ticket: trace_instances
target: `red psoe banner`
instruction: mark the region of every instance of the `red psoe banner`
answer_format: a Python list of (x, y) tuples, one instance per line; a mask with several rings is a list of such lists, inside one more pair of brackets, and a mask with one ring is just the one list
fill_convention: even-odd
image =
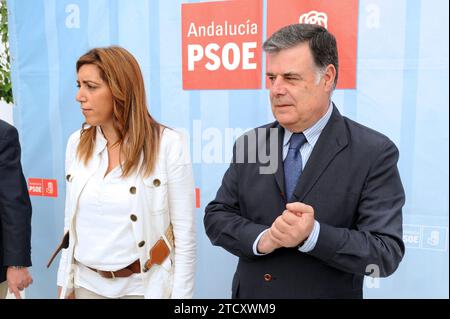
[(227, 1), (200, 3), (182, 4), (182, 56), (183, 78), (183, 89), (187, 90), (204, 89), (256, 89), (261, 88), (261, 49), (262, 27), (262, 0), (240, 0), (238, 1)]
[(57, 180), (52, 179), (30, 178), (28, 180), (28, 186), (29, 196), (33, 196), (57, 197), (58, 196), (57, 185)]
[(297, 23), (303, 23), (318, 24), (326, 28), (336, 37), (338, 49), (339, 61), (339, 74), (337, 88), (342, 89), (356, 89), (356, 76), (358, 20), (358, 0), (304, 0), (300, 1), (284, 0), (268, 0), (267, 19), (267, 38), (280, 28), (287, 25)]

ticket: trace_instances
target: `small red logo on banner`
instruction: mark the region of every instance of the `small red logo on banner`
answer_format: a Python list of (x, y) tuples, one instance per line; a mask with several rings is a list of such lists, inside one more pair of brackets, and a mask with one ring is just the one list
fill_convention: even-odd
[(182, 4), (182, 53), (183, 75), (183, 89), (187, 90), (200, 89), (256, 89), (261, 87), (261, 50), (262, 0), (242, 0), (240, 1), (227, 1), (200, 3)]
[(336, 37), (338, 49), (339, 61), (339, 75), (337, 88), (344, 89), (356, 89), (356, 83), (357, 33), (358, 19), (358, 0), (304, 0), (300, 1), (284, 0), (268, 0), (268, 5), (267, 38), (276, 31), (284, 26), (295, 23), (302, 23), (317, 24), (326, 28)]
[(195, 188), (196, 200), (196, 208), (200, 208), (200, 188)]
[(57, 191), (57, 180), (50, 179), (30, 178), (28, 180), (28, 184), (29, 196), (34, 196), (57, 197), (58, 192)]

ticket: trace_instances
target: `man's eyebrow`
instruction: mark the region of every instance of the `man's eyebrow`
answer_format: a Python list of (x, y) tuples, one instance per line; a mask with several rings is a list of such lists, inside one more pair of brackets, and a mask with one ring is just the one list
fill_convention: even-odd
[[(300, 76), (300, 74), (293, 72), (287, 72), (280, 75), (284, 77)], [(267, 71), (266, 76), (275, 76), (276, 74), (269, 72), (268, 73)]]
[(281, 75), (284, 77), (289, 77), (296, 76), (300, 76), (300, 74), (293, 72), (288, 72)]

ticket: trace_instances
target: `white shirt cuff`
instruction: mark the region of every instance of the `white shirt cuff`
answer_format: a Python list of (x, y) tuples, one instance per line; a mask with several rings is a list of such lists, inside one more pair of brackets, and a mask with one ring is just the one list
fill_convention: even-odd
[(259, 235), (256, 239), (253, 245), (253, 251), (255, 255), (260, 256), (266, 255), (265, 253), (263, 254), (259, 253), (257, 249), (258, 244), (260, 239), (264, 233), (268, 231), (270, 229), (267, 229), (265, 230), (259, 234)]
[(317, 242), (320, 230), (320, 225), (315, 219), (313, 229), (307, 240), (305, 241), (303, 245), (299, 246), (298, 250), (305, 253), (313, 250)]

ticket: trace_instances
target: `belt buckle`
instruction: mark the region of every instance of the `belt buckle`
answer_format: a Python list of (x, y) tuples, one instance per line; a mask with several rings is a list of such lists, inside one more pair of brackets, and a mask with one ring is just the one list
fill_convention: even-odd
[(102, 274), (106, 272), (107, 273), (109, 272), (111, 274), (111, 278), (114, 279), (116, 279), (116, 277), (113, 271), (101, 271), (97, 269), (96, 268), (96, 272), (102, 277), (109, 278), (105, 276)]

